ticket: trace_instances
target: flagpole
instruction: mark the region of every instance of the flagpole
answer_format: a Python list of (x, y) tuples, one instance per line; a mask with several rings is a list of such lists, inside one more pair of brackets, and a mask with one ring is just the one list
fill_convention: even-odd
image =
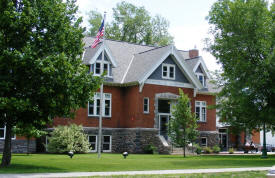
[[(99, 129), (98, 136), (99, 134), (98, 138), (99, 136), (98, 143), (98, 158), (102, 157), (101, 156), (102, 137), (102, 124), (103, 108), (104, 105), (103, 100), (103, 87), (104, 77), (100, 87), (100, 108), (99, 125)], [(105, 29), (103, 33), (103, 39), (102, 41), (103, 49), (101, 63), (101, 69), (99, 70), (104, 71), (104, 53), (105, 45), (104, 47), (105, 43)], [(105, 22), (106, 17), (106, 12), (104, 12), (104, 24), (106, 21)]]

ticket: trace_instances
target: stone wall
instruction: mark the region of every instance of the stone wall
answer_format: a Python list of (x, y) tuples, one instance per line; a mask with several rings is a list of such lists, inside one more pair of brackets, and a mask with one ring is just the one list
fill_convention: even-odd
[[(12, 152), (15, 153), (27, 153), (27, 140), (12, 140)], [(29, 151), (32, 153), (36, 152), (36, 141), (34, 140), (30, 140), (29, 147)], [(0, 140), (0, 152), (3, 152), (4, 146), (4, 140)]]
[(219, 145), (219, 135), (217, 131), (201, 131), (200, 134), (199, 140), (198, 141), (201, 146), (201, 140), (200, 138), (202, 137), (206, 137), (207, 139), (207, 147), (212, 147), (216, 145)]
[[(165, 154), (169, 153), (170, 147), (164, 147), (158, 136), (158, 131), (157, 129), (149, 128), (103, 128), (102, 133), (104, 135), (111, 135), (112, 137), (112, 152), (115, 153), (121, 153), (125, 151), (129, 152), (130, 153), (144, 153), (144, 150), (146, 146), (150, 144), (156, 146), (159, 153), (165, 153)], [(98, 129), (96, 128), (84, 128), (85, 132), (89, 135), (97, 135), (98, 133)]]

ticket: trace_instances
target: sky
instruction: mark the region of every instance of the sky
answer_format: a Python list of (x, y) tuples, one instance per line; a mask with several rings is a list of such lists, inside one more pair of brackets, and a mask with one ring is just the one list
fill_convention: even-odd
[[(207, 66), (210, 71), (219, 70), (221, 66), (217, 64), (215, 58), (209, 53), (202, 49), (206, 47), (203, 41), (206, 37), (209, 37), (208, 31), (209, 27), (208, 23), (205, 19), (212, 5), (216, 0), (125, 0), (128, 2), (133, 4), (137, 6), (144, 6), (147, 11), (149, 11), (150, 15), (153, 16), (159, 14), (165, 18), (170, 22), (169, 32), (174, 38), (175, 45), (177, 49), (184, 50), (194, 49), (195, 48), (199, 50), (199, 54), (203, 57)], [(112, 8), (116, 7), (117, 2), (118, 4), (122, 0), (78, 0), (77, 4), (79, 7), (79, 13), (83, 18), (83, 26), (87, 27), (88, 23), (88, 12), (92, 10), (97, 10), (102, 13), (107, 12), (106, 21), (112, 21)]]

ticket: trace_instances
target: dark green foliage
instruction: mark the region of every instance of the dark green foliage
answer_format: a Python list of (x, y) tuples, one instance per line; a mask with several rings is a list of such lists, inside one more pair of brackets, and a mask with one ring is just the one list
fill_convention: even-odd
[(202, 150), (202, 148), (197, 144), (194, 145), (195, 149), (195, 151), (199, 156), (201, 154)]
[(204, 147), (203, 149), (203, 153), (208, 154), (212, 153), (214, 151), (209, 147)]
[(238, 132), (243, 131), (246, 129), (250, 131), (264, 128), (264, 126), (268, 129), (274, 129), (275, 125), (275, 59), (275, 50), (274, 46), (275, 42), (275, 4), (273, 3), (272, 7), (268, 8), (266, 0), (251, 0), (247, 1), (239, 0), (220, 0), (213, 5), (209, 13), (208, 20), (212, 27), (211, 32), (214, 38), (213, 42), (209, 44), (209, 50), (217, 59), (222, 64), (223, 70), (221, 77), (222, 90), (218, 96), (218, 100), (217, 108), (219, 108), (219, 114), (222, 121), (229, 123)]
[[(173, 37), (168, 33), (169, 23), (166, 19), (159, 15), (152, 18), (147, 10), (143, 7), (138, 7), (128, 2), (123, 1), (117, 4), (117, 5), (113, 10), (113, 16), (114, 20), (109, 24), (107, 23), (105, 27), (106, 38), (116, 40), (124, 41), (141, 44), (153, 45), (157, 44), (158, 45), (167, 45), (173, 43)], [(89, 22), (91, 27), (89, 32), (91, 36), (95, 36), (102, 20), (102, 16), (99, 12), (95, 11), (90, 11), (90, 17)]]
[(182, 147), (184, 152), (184, 158), (185, 156), (185, 149), (189, 142), (191, 142), (196, 139), (198, 134), (197, 127), (197, 122), (198, 118), (196, 118), (195, 114), (191, 112), (191, 109), (189, 103), (189, 99), (187, 95), (183, 93), (183, 92), (180, 88), (179, 90), (179, 94), (180, 96), (177, 103), (173, 109), (174, 109), (172, 113), (172, 117), (169, 122), (169, 137), (171, 138), (172, 142)]
[(87, 73), (87, 67), (82, 64), (81, 57), (83, 50), (82, 38), (84, 29), (80, 27), (81, 19), (75, 16), (77, 9), (74, 4), (75, 0), (69, 0), (65, 2), (61, 0), (53, 0), (49, 1), (39, 0), (15, 0), (11, 1), (3, 0), (0, 4), (0, 82), (0, 122), (6, 124), (7, 132), (5, 142), (4, 155), (2, 161), (2, 166), (6, 166), (10, 164), (11, 156), (10, 150), (11, 132), (11, 128), (16, 125), (24, 128), (26, 124), (31, 125), (38, 129), (42, 128), (56, 117), (73, 117), (74, 111), (80, 107), (86, 107), (87, 101), (91, 99), (94, 91), (98, 88), (99, 80)]
[(155, 145), (149, 144), (145, 146), (144, 151), (146, 154), (154, 154), (157, 150), (158, 149), (154, 146)]

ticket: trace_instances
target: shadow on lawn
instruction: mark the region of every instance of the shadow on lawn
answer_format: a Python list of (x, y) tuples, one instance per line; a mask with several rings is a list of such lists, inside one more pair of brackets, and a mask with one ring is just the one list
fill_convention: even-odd
[(66, 170), (61, 168), (59, 168), (48, 166), (38, 166), (34, 165), (18, 164), (11, 164), (9, 167), (5, 168), (0, 168), (0, 174), (3, 173), (38, 173), (55, 172), (66, 172)]

